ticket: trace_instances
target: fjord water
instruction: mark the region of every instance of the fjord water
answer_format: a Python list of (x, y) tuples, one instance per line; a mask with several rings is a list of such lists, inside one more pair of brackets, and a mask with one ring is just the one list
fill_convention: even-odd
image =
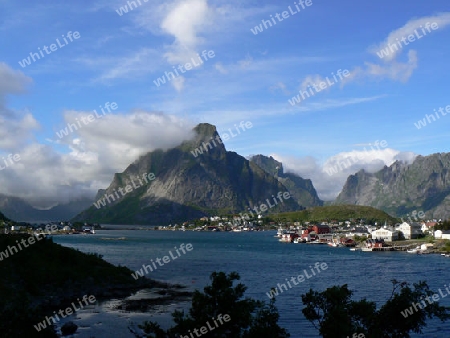
[[(318, 332), (304, 317), (301, 311), (303, 307), (300, 296), (311, 288), (320, 292), (331, 286), (347, 284), (354, 293), (354, 300), (366, 297), (380, 305), (388, 299), (392, 291), (392, 279), (413, 283), (424, 279), (435, 293), (440, 287), (443, 294), (450, 281), (449, 274), (450, 259), (437, 255), (415, 255), (404, 252), (354, 252), (346, 248), (333, 248), (326, 245), (290, 244), (278, 242), (274, 231), (256, 232), (212, 232), (133, 230), (100, 230), (94, 235), (70, 235), (53, 237), (54, 242), (86, 252), (102, 254), (104, 259), (116, 265), (124, 265), (133, 270), (141, 269), (143, 264), (150, 265), (152, 260), (171, 254), (176, 258), (146, 275), (153, 279), (186, 285), (191, 289), (202, 289), (209, 281), (209, 276), (212, 271), (238, 272), (241, 277), (241, 282), (247, 286), (246, 296), (268, 301), (267, 293), (280, 282), (286, 284), (286, 279), (303, 274), (305, 269), (311, 275), (310, 267), (317, 263), (325, 262), (328, 268), (299, 284), (279, 294), (275, 299), (280, 315), (279, 325), (290, 331), (292, 337), (319, 337)], [(423, 335), (411, 335), (415, 337), (450, 337), (450, 322), (429, 321)], [(181, 243), (193, 245), (193, 250), (179, 256), (174, 248), (179, 248)], [(441, 305), (450, 306), (450, 295), (440, 300)]]

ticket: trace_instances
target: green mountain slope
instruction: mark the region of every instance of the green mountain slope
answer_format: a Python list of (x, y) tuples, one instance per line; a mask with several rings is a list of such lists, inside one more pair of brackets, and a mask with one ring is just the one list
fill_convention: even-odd
[(367, 223), (372, 224), (377, 221), (379, 225), (385, 222), (393, 224), (399, 220), (380, 210), (372, 207), (352, 205), (340, 205), (338, 206), (322, 206), (310, 208), (301, 211), (280, 213), (270, 217), (275, 220), (280, 219), (293, 222), (296, 221), (307, 222), (305, 221), (314, 222), (330, 221), (334, 220), (337, 221), (358, 220), (362, 219)]

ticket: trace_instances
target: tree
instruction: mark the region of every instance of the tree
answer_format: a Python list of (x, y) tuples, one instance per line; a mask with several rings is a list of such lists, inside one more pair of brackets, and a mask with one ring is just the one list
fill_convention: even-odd
[(381, 308), (377, 310), (375, 302), (364, 299), (357, 301), (350, 300), (353, 293), (346, 285), (331, 287), (320, 293), (312, 290), (302, 296), (302, 302), (306, 306), (302, 311), (305, 316), (319, 331), (322, 337), (327, 338), (351, 337), (356, 333), (362, 333), (367, 338), (410, 338), (410, 332), (422, 333), (422, 328), (426, 326), (426, 319), (435, 317), (444, 321), (450, 318), (449, 308), (441, 306), (430, 297), (437, 294), (430, 290), (426, 282), (422, 281), (413, 284), (414, 288), (410, 287), (408, 283), (392, 280), (393, 288), (391, 296)]
[(200, 335), (203, 337), (264, 338), (286, 338), (290, 336), (285, 329), (278, 326), (279, 315), (273, 299), (268, 304), (263, 301), (258, 301), (244, 296), (247, 287), (240, 283), (234, 286), (234, 281), (241, 279), (238, 273), (232, 272), (227, 275), (223, 272), (213, 272), (210, 277), (211, 285), (205, 287), (203, 293), (197, 290), (193, 293), (192, 304), (188, 314), (176, 310), (171, 314), (176, 325), (165, 332), (156, 322), (145, 322), (141, 327), (149, 338), (190, 337), (191, 332), (195, 336), (194, 332), (206, 327), (209, 331)]
[(435, 229), (436, 230), (450, 230), (450, 220), (446, 220), (440, 223), (436, 224)]

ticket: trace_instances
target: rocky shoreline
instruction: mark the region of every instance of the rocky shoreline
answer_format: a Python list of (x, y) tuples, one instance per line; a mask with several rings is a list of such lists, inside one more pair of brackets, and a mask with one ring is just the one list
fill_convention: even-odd
[[(70, 318), (76, 321), (80, 313), (90, 316), (95, 314), (92, 310), (100, 307), (106, 302), (118, 302), (117, 311), (140, 311), (148, 318), (155, 307), (182, 302), (188, 299), (191, 295), (183, 286), (170, 284), (153, 280), (143, 277), (136, 280), (132, 277), (132, 271), (125, 266), (115, 266), (103, 260), (100, 255), (91, 253), (86, 254), (79, 251), (56, 244), (51, 239), (44, 239), (9, 256), (4, 254), (0, 267), (0, 314), (9, 320), (0, 322), (0, 337), (56, 337), (54, 322), (57, 328)], [(0, 236), (0, 252), (12, 251), (11, 247), (31, 236), (24, 234)], [(89, 303), (82, 301), (88, 298), (93, 300)]]
[[(151, 288), (147, 288), (139, 290), (125, 297), (115, 297), (108, 299), (102, 299), (92, 306), (84, 308), (58, 323), (54, 328), (58, 336), (61, 336), (62, 327), (68, 324), (77, 326), (75, 334), (78, 338), (102, 337), (141, 338), (145, 337), (144, 332), (139, 326), (146, 321), (156, 319), (171, 325), (172, 319), (171, 314), (174, 310), (183, 308), (183, 303), (189, 305), (193, 292), (185, 291), (183, 286), (151, 281), (151, 285), (159, 285)], [(121, 291), (114, 296), (117, 296), (123, 292)]]

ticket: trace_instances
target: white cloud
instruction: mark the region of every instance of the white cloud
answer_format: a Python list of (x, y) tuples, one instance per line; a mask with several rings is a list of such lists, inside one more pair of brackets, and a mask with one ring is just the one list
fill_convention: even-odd
[(215, 68), (218, 72), (219, 70), (219, 73), (223, 74), (227, 74), (228, 72), (228, 71), (223, 65), (221, 62), (217, 62), (215, 65)]
[(171, 83), (175, 89), (179, 92), (183, 90), (185, 81), (185, 78), (182, 76), (181, 76), (174, 78), (171, 82)]
[(411, 76), (413, 72), (417, 67), (418, 60), (416, 51), (410, 50), (408, 53), (408, 61), (404, 63), (394, 61), (384, 66), (374, 64), (370, 63), (366, 63), (367, 67), (367, 74), (372, 76), (379, 77), (386, 77), (397, 81), (406, 82)]
[(208, 14), (210, 10), (208, 6), (207, 0), (182, 0), (174, 3), (166, 16), (161, 23), (161, 29), (168, 34), (172, 35), (175, 39), (173, 43), (167, 47), (168, 51), (164, 54), (170, 64), (181, 64), (187, 62), (190, 58), (195, 57), (198, 47), (202, 44), (203, 40), (200, 36), (202, 29), (208, 25)]
[[(39, 125), (31, 112), (21, 113), (0, 105), (0, 156), (18, 153), (21, 158), (0, 171), (0, 193), (25, 199), (37, 207), (44, 208), (86, 196), (93, 197), (99, 188), (104, 188), (108, 186), (116, 172), (121, 172), (141, 155), (159, 148), (166, 149), (179, 145), (182, 141), (192, 137), (193, 123), (174, 116), (161, 113), (138, 110), (128, 113), (119, 113), (102, 115), (91, 122), (81, 118), (93, 113), (81, 111), (63, 111), (64, 125), (54, 126), (55, 132), (65, 128), (69, 122), (79, 127), (60, 140), (56, 134), (51, 144), (45, 145), (36, 143), (33, 134)], [(0, 102), (4, 102), (9, 94), (19, 94), (25, 91), (27, 84), (32, 81), (20, 72), (16, 72), (0, 63)], [(67, 150), (61, 152), (55, 150), (54, 143), (60, 148)]]
[(161, 56), (159, 52), (154, 49), (146, 48), (142, 48), (134, 52), (121, 56), (101, 57), (97, 58), (87, 57), (79, 57), (74, 60), (101, 73), (95, 80), (96, 81), (103, 82), (116, 79), (134, 79), (140, 77), (142, 77), (159, 70), (162, 64)]
[[(416, 29), (421, 39), (431, 34), (435, 31), (431, 29), (429, 30), (431, 31), (425, 30), (425, 34), (422, 30), (429, 22), (429, 24), (436, 23), (438, 26), (438, 30), (441, 29), (450, 24), (450, 12), (446, 12), (433, 16), (429, 16), (410, 20), (403, 26), (391, 32), (383, 42), (370, 48), (369, 51), (375, 54), (382, 49), (384, 49), (390, 45), (394, 45), (403, 38), (407, 39), (409, 34), (414, 34)], [(387, 62), (395, 60), (397, 56), (401, 53), (402, 49), (397, 50), (393, 49), (394, 50), (382, 59)]]
[[(114, 170), (124, 170), (127, 165), (131, 163), (144, 153), (160, 148), (166, 149), (178, 145), (184, 140), (192, 137), (191, 130), (193, 126), (174, 116), (138, 110), (131, 113), (123, 114), (106, 115), (84, 125), (72, 134), (63, 138), (60, 142), (70, 147), (73, 153), (92, 159), (92, 154), (96, 154), (99, 162), (98, 166), (104, 173), (109, 174)], [(64, 117), (66, 123), (76, 123), (76, 119), (81, 120), (81, 117), (92, 113), (90, 112), (66, 111)]]
[(4, 152), (10, 153), (12, 152), (16, 153), (20, 152), (21, 147), (30, 141), (30, 132), (39, 128), (39, 124), (29, 112), (10, 109), (6, 106), (8, 96), (21, 94), (26, 92), (27, 86), (32, 82), (31, 78), (25, 76), (22, 72), (14, 70), (4, 63), (0, 63), (0, 154)]
[[(402, 27), (391, 32), (383, 42), (377, 45), (372, 46), (367, 50), (376, 57), (381, 63), (364, 62), (365, 67), (357, 66), (351, 71), (349, 76), (341, 80), (341, 86), (356, 80), (369, 79), (381, 80), (382, 79), (389, 79), (394, 81), (407, 82), (418, 65), (418, 58), (417, 51), (413, 49), (409, 49), (407, 53), (407, 60), (403, 62), (397, 60), (405, 47), (402, 43), (402, 48), (389, 50), (389, 53), (380, 59), (377, 53), (391, 45), (398, 44), (397, 38), (399, 41), (404, 37), (414, 33), (414, 30), (418, 29), (419, 34), (422, 35), (421, 39), (433, 37), (427, 37), (435, 31), (431, 30), (425, 36), (422, 29), (428, 23), (437, 23), (439, 28), (436, 32), (441, 29), (450, 24), (450, 12), (445, 12), (434, 16), (429, 16), (410, 20)], [(317, 83), (317, 80), (321, 78), (320, 75), (310, 76), (303, 79), (302, 86), (310, 82)]]
[(323, 82), (327, 83), (325, 78), (321, 77), (322, 76), (315, 74), (317, 75), (309, 75), (304, 78), (300, 86), (300, 89), (304, 91), (305, 90), (306, 90), (309, 85), (314, 86), (312, 85), (320, 86), (320, 83)]
[(31, 132), (39, 128), (39, 124), (30, 113), (21, 114), (19, 113), (15, 113), (14, 116), (0, 116), (0, 150), (2, 149), (8, 151), (20, 151), (20, 147), (27, 143), (31, 137), (30, 132)]
[(33, 81), (29, 78), (20, 71), (14, 70), (4, 63), (0, 61), (0, 114), (4, 114), (6, 99), (8, 95), (15, 94), (15, 95), (25, 93), (28, 85)]

